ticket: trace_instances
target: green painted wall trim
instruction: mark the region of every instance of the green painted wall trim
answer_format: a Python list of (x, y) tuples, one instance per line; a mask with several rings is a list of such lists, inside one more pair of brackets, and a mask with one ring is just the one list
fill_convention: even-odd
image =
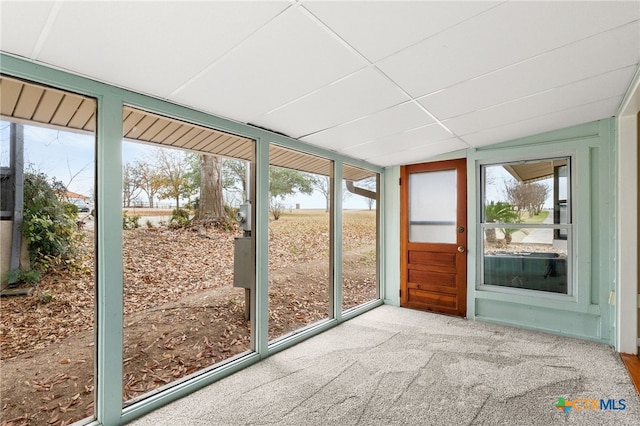
[[(507, 324), (612, 344), (614, 344), (613, 322), (615, 317), (614, 307), (609, 305), (609, 294), (615, 287), (615, 142), (613, 120), (607, 119), (509, 142), (469, 151), (467, 155), (469, 201), (468, 206), (469, 227), (468, 290), (469, 318)], [(573, 296), (549, 295), (522, 290), (518, 291), (496, 287), (479, 287), (478, 255), (481, 249), (479, 225), (480, 203), (479, 196), (480, 186), (479, 173), (480, 165), (517, 160), (552, 158), (568, 155), (572, 156), (573, 246), (573, 278), (575, 289)]]
[(120, 411), (112, 407), (122, 407), (123, 369), (122, 365), (123, 343), (123, 267), (122, 244), (122, 194), (121, 190), (122, 174), (122, 104), (120, 99), (107, 93), (98, 99), (97, 141), (96, 158), (96, 182), (103, 182), (96, 189), (96, 285), (97, 350), (96, 411), (98, 421), (106, 425), (118, 424), (120, 420)]
[(332, 316), (338, 323), (342, 321), (342, 304), (343, 294), (342, 290), (343, 276), (343, 264), (342, 260), (343, 248), (343, 201), (341, 196), (335, 198), (334, 194), (339, 194), (342, 189), (343, 171), (343, 162), (339, 160), (333, 163), (334, 171), (331, 182), (332, 186), (331, 190), (333, 202), (330, 203), (330, 215), (331, 219), (330, 224), (331, 228), (330, 233), (332, 237), (331, 244), (331, 262), (332, 286), (333, 292), (329, 292), (329, 301), (332, 308)]
[(384, 193), (382, 204), (384, 206), (382, 219), (384, 224), (382, 237), (383, 249), (383, 261), (381, 275), (384, 286), (381, 290), (381, 297), (387, 305), (400, 306), (400, 299), (399, 295), (400, 285), (400, 189), (399, 181), (400, 177), (400, 166), (394, 166), (385, 168), (385, 174), (382, 178), (382, 186)]

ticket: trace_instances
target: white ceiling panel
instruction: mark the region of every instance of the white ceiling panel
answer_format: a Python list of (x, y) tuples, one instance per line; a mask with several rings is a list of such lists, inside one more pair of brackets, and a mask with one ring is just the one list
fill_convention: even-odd
[(637, 20), (639, 11), (637, 2), (506, 2), (472, 19), (467, 21), (379, 62), (378, 66), (414, 97), (423, 96), (469, 79), (477, 77), (612, 28)]
[(198, 79), (187, 86), (173, 97), (177, 101), (242, 121), (251, 121), (257, 116), (309, 93), (365, 66), (366, 62), (331, 35), (323, 30), (305, 15), (295, 8), (291, 8), (223, 58)]
[[(640, 1), (351, 1), (340, 2), (301, 0), (254, 1), (73, 1), (37, 2), (0, 0), (0, 48), (4, 52), (210, 113), (277, 131), (313, 144), (381, 165), (411, 163), (450, 151), (505, 141), (615, 115), (640, 66)], [(451, 127), (450, 133), (438, 123)]]
[(380, 156), (368, 158), (367, 161), (384, 166), (388, 166), (400, 164), (406, 164), (419, 163), (427, 160), (435, 156), (447, 153), (466, 149), (469, 146), (457, 138), (452, 138), (442, 141), (429, 144), (424, 144), (412, 149), (391, 152)]
[(552, 113), (499, 127), (483, 130), (479, 132), (463, 136), (462, 139), (473, 147), (477, 147), (489, 145), (521, 138), (542, 133), (567, 127), (570, 125), (575, 125), (610, 117), (611, 111), (615, 111), (623, 98), (619, 96), (580, 106), (568, 110)]
[(341, 150), (339, 152), (358, 158), (366, 159), (385, 155), (422, 146), (422, 145), (431, 144), (449, 139), (453, 136), (439, 125), (435, 123), (420, 128), (411, 130), (352, 147)]
[(273, 18), (288, 6), (287, 2), (160, 2), (63, 2), (40, 53), (36, 59), (82, 73), (104, 81), (158, 96), (165, 97), (237, 44)]
[[(420, 103), (441, 120), (464, 114), (540, 92), (631, 65), (640, 63), (640, 22), (636, 22), (583, 40), (475, 79), (467, 81), (419, 99)], [(629, 84), (629, 81), (621, 81), (621, 84)]]
[(635, 71), (635, 67), (628, 67), (622, 69), (534, 95), (457, 117), (443, 122), (446, 126), (459, 136), (463, 136), (484, 129), (501, 126), (554, 112), (557, 112), (572, 108), (575, 104), (587, 104), (610, 98), (611, 94), (621, 96), (625, 93), (627, 86)]
[[(0, 49), (4, 51), (11, 52), (29, 58), (35, 49), (41, 34), (54, 5), (53, 1), (43, 1), (41, 2), (3, 2), (0, 6)], [(20, 33), (20, 37), (14, 36)]]
[(422, 1), (400, 2), (381, 1), (371, 2), (356, 1), (338, 2), (316, 1), (303, 1), (303, 6), (325, 23), (342, 38), (372, 62), (377, 61), (483, 12), (495, 6), (500, 2), (457, 1), (436, 1), (426, 2)]
[(330, 149), (339, 150), (375, 139), (399, 133), (405, 130), (424, 126), (433, 123), (433, 119), (429, 116), (417, 105), (413, 102), (406, 103), (392, 107), (350, 122), (307, 136), (301, 140)]
[(369, 67), (334, 83), (285, 106), (253, 120), (254, 124), (278, 131), (297, 138), (366, 116), (376, 112), (404, 102), (409, 99), (399, 89), (373, 68)]

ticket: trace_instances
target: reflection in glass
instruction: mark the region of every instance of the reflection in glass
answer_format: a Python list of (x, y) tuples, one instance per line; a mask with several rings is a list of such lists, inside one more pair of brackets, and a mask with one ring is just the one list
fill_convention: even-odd
[[(485, 229), (484, 249), (483, 253), (484, 265), (484, 284), (568, 294), (568, 288), (567, 247), (565, 242), (554, 240), (554, 229), (547, 227), (535, 228), (499, 228)], [(497, 238), (502, 241), (506, 232), (512, 232), (512, 243), (497, 245), (488, 243), (489, 235), (491, 230), (495, 231)], [(567, 228), (561, 230), (566, 234)]]

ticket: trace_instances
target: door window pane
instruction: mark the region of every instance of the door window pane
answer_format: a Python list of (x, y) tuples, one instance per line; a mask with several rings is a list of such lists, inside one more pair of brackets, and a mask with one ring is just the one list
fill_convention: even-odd
[(455, 244), (457, 236), (456, 232), (457, 202), (456, 171), (452, 170), (415, 173), (409, 175), (409, 241), (427, 243), (448, 243)]

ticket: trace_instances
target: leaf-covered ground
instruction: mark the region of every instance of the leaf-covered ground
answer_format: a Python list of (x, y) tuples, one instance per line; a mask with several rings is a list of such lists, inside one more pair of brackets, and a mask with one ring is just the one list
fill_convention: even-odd
[[(170, 384), (202, 369), (250, 350), (250, 321), (245, 320), (244, 289), (233, 287), (233, 248), (235, 233), (201, 228), (175, 230), (162, 227), (124, 230), (123, 244), (124, 288), (124, 321), (123, 388), (125, 406), (153, 389)], [(84, 256), (85, 268), (79, 271), (49, 273), (34, 287), (30, 296), (0, 299), (1, 425), (66, 425), (93, 414), (95, 337), (94, 322), (95, 313), (93, 244), (92, 231), (88, 229)], [(276, 338), (329, 316), (329, 216), (321, 212), (293, 212), (269, 224), (269, 337)], [(346, 212), (344, 216), (344, 310), (376, 298), (375, 257), (375, 212)]]

